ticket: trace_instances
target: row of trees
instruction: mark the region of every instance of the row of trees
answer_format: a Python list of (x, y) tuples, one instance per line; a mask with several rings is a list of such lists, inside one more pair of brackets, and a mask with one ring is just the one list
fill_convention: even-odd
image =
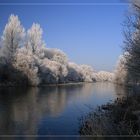
[(91, 66), (83, 65), (78, 65), (74, 63), (68, 61), (67, 55), (63, 51), (56, 49), (47, 48), (45, 43), (42, 38), (43, 31), (39, 24), (33, 23), (32, 27), (28, 30), (26, 32), (23, 26), (22, 26), (18, 16), (12, 15), (9, 18), (8, 22), (5, 27), (3, 34), (0, 41), (0, 83), (3, 84), (8, 83), (12, 85), (18, 85), (22, 84), (27, 85), (34, 85), (34, 86), (42, 84), (52, 84), (72, 82), (82, 82), (105, 81), (111, 81), (113, 78), (113, 74), (108, 72), (103, 72), (96, 73)]
[(140, 83), (140, 2), (139, 0), (136, 0), (132, 1), (132, 10), (127, 17), (124, 25), (125, 25), (124, 32), (125, 39), (124, 42), (124, 53), (120, 58), (118, 63), (117, 68), (115, 72), (115, 80), (117, 83), (124, 84), (128, 84), (132, 85), (132, 84), (136, 85)]

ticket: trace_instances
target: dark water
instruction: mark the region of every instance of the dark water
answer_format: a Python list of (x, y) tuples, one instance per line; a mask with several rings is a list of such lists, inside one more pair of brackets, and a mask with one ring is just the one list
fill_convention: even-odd
[(113, 100), (117, 97), (120, 97), (126, 94), (122, 87), (116, 87), (110, 83), (91, 83), (87, 84), (69, 85), (54, 87), (30, 88), (29, 89), (19, 88), (6, 88), (0, 89), (0, 135), (77, 135), (79, 128), (79, 121), (80, 117), (84, 115), (90, 111), (91, 107), (95, 108), (99, 105), (101, 105)]

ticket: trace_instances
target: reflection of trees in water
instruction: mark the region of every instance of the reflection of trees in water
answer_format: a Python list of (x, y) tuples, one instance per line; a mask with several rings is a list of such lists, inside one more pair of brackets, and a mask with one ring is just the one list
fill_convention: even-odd
[(36, 114), (33, 112), (36, 112), (36, 104), (35, 100), (36, 100), (35, 94), (36, 90), (34, 88), (34, 91), (28, 94), (28, 90), (27, 89), (23, 90), (25, 89), (7, 88), (9, 89), (1, 89), (0, 102), (0, 110), (1, 117), (0, 126), (0, 133), (3, 134), (31, 134), (36, 131), (35, 123), (34, 123), (36, 119)]
[[(66, 105), (69, 98), (73, 98), (78, 95), (78, 94), (82, 96), (82, 93), (83, 95), (82, 89), (86, 87), (82, 85), (69, 85), (71, 86), (53, 87), (49, 87), (35, 88), (23, 89), (11, 88), (5, 89), (7, 88), (0, 89), (0, 134), (37, 134), (37, 126), (39, 121), (45, 115), (58, 116), (64, 109)], [(87, 94), (86, 91), (85, 94)]]
[(107, 96), (107, 95), (115, 93), (114, 88), (114, 84), (110, 83), (102, 82), (98, 82), (97, 81), (96, 86), (93, 87), (93, 91), (91, 91), (98, 94), (98, 96)]
[(85, 99), (90, 96), (90, 95), (96, 93), (94, 94), (101, 92), (99, 93), (110, 92), (108, 91), (114, 92), (112, 84), (99, 83), (93, 84), (94, 83), (85, 84), (71, 85), (63, 86), (47, 87), (23, 89), (19, 88), (20, 89), (14, 88), (6, 88), (0, 89), (0, 134), (37, 134), (38, 128), (38, 124), (43, 117), (46, 116), (56, 117), (60, 115), (63, 111), (70, 100), (75, 100), (76, 98), (81, 99)]

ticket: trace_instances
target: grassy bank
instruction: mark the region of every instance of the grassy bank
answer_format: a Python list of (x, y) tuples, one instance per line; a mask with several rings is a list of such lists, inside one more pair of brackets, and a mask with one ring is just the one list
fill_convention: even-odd
[(140, 135), (140, 95), (136, 94), (135, 94), (124, 97), (120, 99), (117, 98), (114, 102), (103, 105), (99, 107), (95, 110), (90, 112), (87, 116), (81, 118), (80, 123), (80, 128), (79, 133), (82, 135)]

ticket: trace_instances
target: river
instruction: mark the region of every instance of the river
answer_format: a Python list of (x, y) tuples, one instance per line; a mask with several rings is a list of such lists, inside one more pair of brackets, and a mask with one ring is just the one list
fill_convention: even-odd
[(124, 96), (126, 94), (124, 89), (121, 87), (117, 87), (113, 84), (109, 83), (88, 83), (86, 84), (64, 85), (60, 86), (40, 87), (23, 89), (25, 88), (17, 88), (13, 87), (9, 88), (0, 88), (0, 135), (78, 135), (79, 127), (79, 119), (86, 114), (93, 108), (93, 109), (100, 105), (113, 101), (115, 98)]

